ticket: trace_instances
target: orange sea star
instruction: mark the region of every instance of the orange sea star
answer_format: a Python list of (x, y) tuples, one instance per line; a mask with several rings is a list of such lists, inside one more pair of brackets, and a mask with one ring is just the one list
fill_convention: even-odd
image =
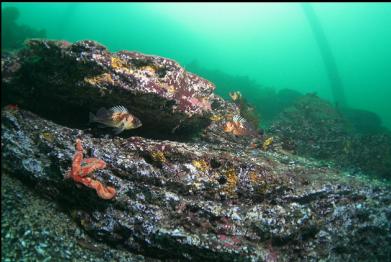
[(107, 187), (103, 186), (102, 183), (87, 176), (89, 174), (99, 169), (103, 169), (106, 167), (106, 163), (102, 160), (94, 158), (83, 159), (83, 150), (80, 139), (76, 139), (76, 151), (74, 155), (71, 170), (69, 176), (71, 178), (76, 182), (80, 183), (88, 187), (95, 189), (99, 197), (103, 199), (109, 199), (113, 198), (116, 194), (115, 188), (109, 186)]

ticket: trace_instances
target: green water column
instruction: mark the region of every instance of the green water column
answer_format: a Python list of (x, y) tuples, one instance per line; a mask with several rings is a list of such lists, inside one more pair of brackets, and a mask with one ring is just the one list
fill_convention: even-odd
[(332, 94), (335, 102), (338, 107), (342, 108), (346, 108), (347, 104), (345, 94), (341, 80), (335, 60), (321, 24), (311, 4), (307, 3), (303, 3), (301, 6), (308, 21), (320, 50), (321, 55), (324, 62), (325, 66), (327, 72), (331, 87)]

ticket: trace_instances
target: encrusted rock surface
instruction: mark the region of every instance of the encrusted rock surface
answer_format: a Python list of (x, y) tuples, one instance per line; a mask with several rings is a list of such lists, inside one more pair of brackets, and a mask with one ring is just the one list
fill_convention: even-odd
[[(135, 136), (129, 138), (97, 136), (87, 130), (65, 127), (44, 119), (26, 110), (9, 107), (2, 110), (2, 170), (27, 182), (39, 193), (62, 204), (89, 235), (96, 239), (125, 248), (132, 252), (160, 259), (171, 259), (217, 261), (270, 261), (367, 260), (385, 261), (390, 258), (391, 234), (391, 195), (390, 186), (377, 182), (348, 176), (331, 167), (280, 152), (272, 152), (249, 148), (242, 143), (211, 143), (200, 140), (196, 142), (179, 142), (144, 138)], [(106, 185), (116, 188), (117, 194), (112, 200), (101, 200), (94, 190), (80, 185), (65, 177), (69, 172), (75, 148), (75, 138), (81, 138), (85, 157), (96, 157), (108, 163), (106, 169), (96, 171), (92, 176)]]
[(94, 262), (117, 261), (121, 262), (132, 261), (147, 261), (152, 262), (155, 260), (149, 258), (145, 259), (142, 255), (135, 255), (126, 250), (115, 249), (103, 242), (96, 242), (83, 231), (62, 208), (59, 204), (49, 199), (43, 198), (35, 192), (31, 190), (29, 186), (21, 183), (21, 181), (3, 172), (1, 178), (1, 210), (2, 214), (1, 229), (1, 238), (2, 242), (1, 251), (1, 261), (7, 262), (18, 261), (79, 261)]
[[(391, 179), (391, 132), (385, 129), (372, 134), (361, 134), (354, 130), (351, 122), (344, 118), (343, 114), (337, 110), (329, 103), (316, 96), (315, 94), (307, 94), (294, 103), (293, 105), (282, 112), (269, 130), (269, 134), (275, 136), (276, 140), (284, 149), (289, 150), (299, 155), (320, 159), (333, 161), (344, 168), (349, 168), (354, 172), (364, 172), (371, 175), (389, 179)], [(368, 118), (368, 129), (371, 129), (371, 118)]]
[(145, 134), (153, 129), (155, 133), (172, 134), (184, 134), (195, 133), (208, 125), (211, 108), (210, 100), (213, 96), (214, 85), (208, 81), (187, 71), (174, 61), (163, 57), (145, 55), (137, 52), (122, 51), (115, 53), (109, 52), (105, 47), (94, 41), (81, 41), (73, 44), (63, 41), (29, 40), (25, 49), (13, 55), (2, 55), (2, 104), (15, 103), (41, 115), (49, 119), (54, 119), (58, 122), (80, 128), (85, 127), (88, 123), (88, 115), (79, 112), (96, 112), (101, 106), (110, 107), (117, 105), (123, 105), (132, 113), (142, 120), (143, 127), (136, 131)]
[[(238, 107), (213, 94), (213, 84), (185, 70), (174, 61), (160, 57), (125, 51), (110, 53), (104, 46), (92, 41), (83, 41), (72, 44), (62, 41), (30, 40), (26, 48), (15, 54), (2, 54), (2, 105), (12, 104), (2, 108), (2, 173), (18, 178), (50, 201), (56, 201), (89, 236), (112, 246), (155, 259), (210, 261), (250, 261), (389, 260), (391, 247), (391, 196), (389, 184), (360, 177), (352, 177), (327, 163), (317, 162), (286, 153), (292, 145), (297, 152), (306, 154), (308, 144), (319, 146), (308, 153), (328, 159), (336, 152), (345, 152), (347, 147), (338, 140), (346, 137), (342, 121), (336, 112), (310, 96), (299, 102), (297, 107), (276, 124), (275, 137), (262, 135), (248, 127), (244, 120), (226, 128), (228, 123), (236, 120), (241, 113)], [(125, 132), (118, 137), (88, 126), (88, 111), (94, 112), (102, 106), (109, 107), (122, 104), (143, 122), (142, 128)], [(115, 197), (109, 200), (101, 199), (95, 190), (74, 181), (69, 176), (74, 155), (76, 139), (81, 139), (84, 159), (104, 160), (105, 168), (89, 172), (86, 181), (115, 189)], [(291, 127), (291, 123), (298, 123), (303, 133)], [(358, 142), (349, 144), (352, 149), (358, 146)], [(310, 124), (311, 119), (315, 119), (316, 126)], [(362, 163), (361, 158), (351, 158)], [(80, 161), (76, 166), (87, 164)], [(319, 109), (314, 112), (309, 107)]]
[(309, 94), (299, 99), (296, 103), (282, 112), (277, 120), (272, 125), (271, 132), (281, 137), (284, 148), (293, 150), (298, 154), (323, 159), (332, 159), (337, 155), (342, 153), (345, 144), (345, 140), (348, 134), (346, 128), (347, 123), (343, 118), (330, 103), (318, 97), (314, 94)]

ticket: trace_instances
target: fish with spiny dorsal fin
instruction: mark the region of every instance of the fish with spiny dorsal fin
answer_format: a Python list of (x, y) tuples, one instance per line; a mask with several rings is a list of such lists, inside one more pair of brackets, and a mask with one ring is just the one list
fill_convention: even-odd
[(134, 129), (142, 126), (141, 121), (136, 117), (130, 113), (128, 111), (124, 106), (115, 106), (107, 110), (107, 109), (103, 107), (99, 109), (95, 115), (92, 113), (89, 114), (90, 123), (95, 122), (100, 123), (104, 125), (109, 127), (113, 127), (116, 135), (120, 133), (125, 130)]
[(252, 136), (256, 135), (256, 132), (253, 126), (244, 118), (239, 114), (237, 114), (232, 117), (232, 121), (228, 121), (224, 124), (223, 128), (224, 132), (232, 133), (232, 134), (241, 136), (244, 135), (252, 135)]
[(233, 121), (235, 122), (242, 123), (242, 124), (247, 122), (246, 119), (245, 119), (240, 115), (234, 115), (233, 117)]

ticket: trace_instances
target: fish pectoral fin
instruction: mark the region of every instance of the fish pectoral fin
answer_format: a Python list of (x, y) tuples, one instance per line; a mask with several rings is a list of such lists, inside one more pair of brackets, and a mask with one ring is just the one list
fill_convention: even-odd
[(113, 130), (115, 135), (117, 135), (124, 131), (124, 126), (122, 125), (117, 128), (114, 128)]

